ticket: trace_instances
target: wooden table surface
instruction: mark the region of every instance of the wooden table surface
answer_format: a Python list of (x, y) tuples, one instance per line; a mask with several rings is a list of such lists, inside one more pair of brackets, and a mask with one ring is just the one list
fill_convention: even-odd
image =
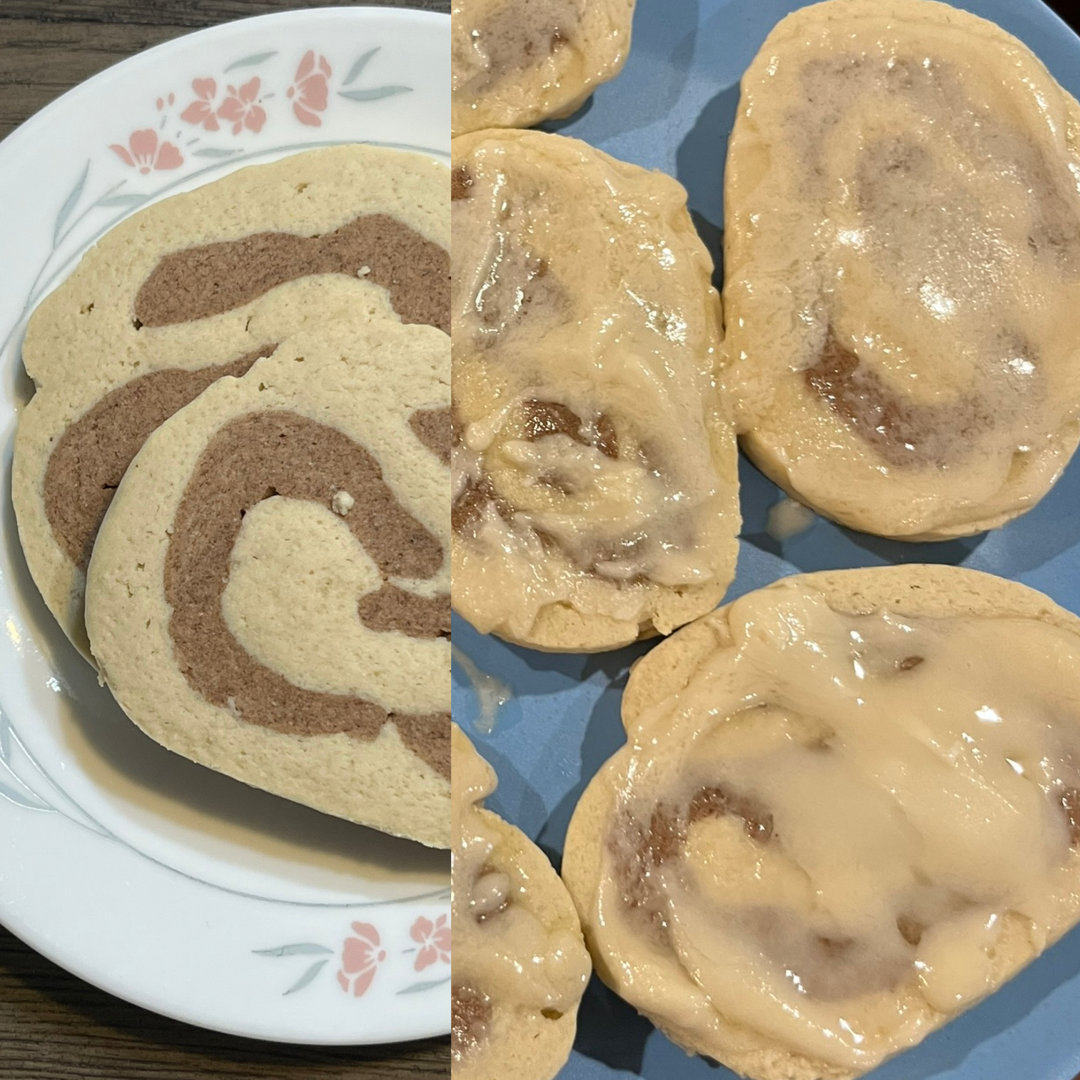
[[(379, 1048), (312, 1048), (265, 1043), (212, 1033), (157, 1016), (93, 988), (37, 955), (0, 927), (0, 1080), (191, 1080), (215, 1077), (251, 1080), (333, 1080), (358, 1077), (386, 1080), (445, 1078), (451, 1075), (447, 1038)], [(103, 0), (0, 0), (0, 139), (57, 96), (106, 67), (148, 47), (193, 30), (237, 18), (294, 8), (329, 5), (273, 0)], [(393, 0), (395, 4), (449, 13), (450, 0)], [(336, 6), (350, 6), (348, 0), (336, 0)]]

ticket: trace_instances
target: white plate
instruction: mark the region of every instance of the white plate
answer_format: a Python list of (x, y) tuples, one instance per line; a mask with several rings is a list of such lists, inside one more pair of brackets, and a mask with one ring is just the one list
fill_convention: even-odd
[(0, 246), (4, 267), (0, 293), (0, 440), (3, 481), (0, 552), (0, 918), (13, 932), (61, 966), (120, 997), (182, 1020), (237, 1034), (308, 1044), (366, 1044), (438, 1035), (449, 1031), (449, 856), (318, 814), (194, 766), (153, 744), (127, 720), (53, 623), (31, 582), (20, 551), (10, 501), (11, 447), (18, 409), (32, 389), (20, 366), (20, 343), (28, 312), (70, 269), (83, 251), (122, 217), (151, 200), (205, 183), (239, 166), (330, 142), (367, 141), (448, 156), (449, 18), (383, 7), (297, 11), (219, 26), (152, 49), (97, 76), (49, 106), (0, 144)]

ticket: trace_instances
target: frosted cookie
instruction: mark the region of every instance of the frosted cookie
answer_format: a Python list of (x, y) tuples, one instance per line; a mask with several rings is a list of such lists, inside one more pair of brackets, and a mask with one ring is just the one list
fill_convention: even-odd
[(797, 11), (777, 25), (745, 75), (726, 168), (725, 304), (731, 384), (743, 403), (744, 448), (764, 472), (800, 501), (852, 528), (903, 539), (940, 539), (994, 528), (1028, 509), (1048, 491), (1075, 449), (1080, 433), (1080, 357), (1074, 318), (1080, 299), (1080, 199), (1076, 184), (1080, 109), (1027, 48), (990, 22), (928, 0), (833, 0)]
[(175, 752), (255, 786), (348, 819), (434, 846), (449, 847), (449, 342), (447, 335), (430, 327), (368, 322), (362, 312), (293, 336), (239, 378), (223, 377), (154, 431), (129, 467), (101, 526), (87, 574), (86, 626), (100, 673), (126, 712), (148, 735)]
[(665, 633), (716, 606), (733, 577), (739, 524), (735, 440), (723, 400), (714, 391), (721, 306), (710, 282), (712, 265), (686, 210), (684, 189), (667, 176), (614, 160), (576, 140), (533, 132), (480, 132), (455, 140), (452, 178), (454, 363), (454, 605), (477, 628), (532, 647), (578, 651), (614, 648), (647, 634)]
[(331, 319), (337, 310), (362, 311), (372, 317), (449, 327), (449, 217), (446, 204), (447, 168), (422, 156), (359, 146), (343, 146), (296, 155), (274, 164), (243, 169), (205, 187), (151, 206), (113, 229), (84, 258), (72, 275), (36, 309), (28, 328), (22, 359), (38, 390), (22, 414), (15, 442), (13, 493), (22, 545), (36, 584), (67, 635), (85, 653), (82, 602), (84, 575), (98, 525), (125, 470), (149, 432), (221, 375), (240, 375), (297, 328)]
[(628, 742), (591, 781), (569, 826), (563, 869), (600, 976), (677, 1042), (758, 1080), (850, 1080), (919, 1040), (992, 991), (1061, 936), (1080, 918), (1080, 620), (1024, 586), (970, 570), (918, 565), (821, 573), (787, 578), (699, 620), (653, 650), (633, 668), (622, 707)]
[(452, 133), (456, 135), (489, 127), (526, 127), (547, 118), (568, 116), (584, 103), (596, 86), (613, 78), (621, 70), (629, 51), (634, 0), (454, 0), (452, 7)]
[(497, 785), (494, 773), (455, 724), (452, 729), (453, 795), (452, 911), (454, 940), (451, 1047), (454, 1076), (462, 1080), (500, 1080), (511, 1075), (519, 1080), (551, 1080), (569, 1057), (575, 1031), (577, 1009), (591, 970), (573, 903), (545, 855), (519, 830), (481, 806)]

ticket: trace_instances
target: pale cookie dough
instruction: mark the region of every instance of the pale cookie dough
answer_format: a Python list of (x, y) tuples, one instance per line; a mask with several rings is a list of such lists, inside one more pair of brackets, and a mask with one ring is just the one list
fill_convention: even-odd
[(126, 472), (102, 524), (87, 573), (86, 626), (100, 673), (128, 715), (152, 738), (172, 750), (254, 786), (377, 829), (446, 848), (450, 841), (449, 338), (435, 328), (368, 321), (362, 312), (294, 335), (240, 378), (221, 378), (152, 433)]
[(578, 652), (614, 648), (643, 636), (667, 632), (716, 606), (734, 575), (740, 520), (734, 430), (715, 384), (721, 311), (711, 280), (712, 263), (692, 224), (681, 186), (667, 176), (617, 161), (578, 141), (535, 132), (479, 132), (455, 140), (452, 178), (454, 366), (454, 607), (480, 630), (537, 648)]
[(526, 127), (547, 118), (568, 116), (579, 108), (597, 85), (615, 77), (625, 62), (630, 45), (634, 0), (454, 0), (452, 7), (452, 132), (454, 136), (488, 127)]
[(849, 527), (906, 540), (944, 539), (996, 527), (1032, 507), (1051, 488), (1080, 438), (1080, 350), (1075, 325), (1080, 296), (1080, 108), (1025, 46), (990, 22), (929, 0), (833, 0), (798, 11), (778, 24), (743, 77), (741, 101), (729, 147), (725, 185), (725, 306), (731, 387), (740, 402), (744, 449), (765, 473), (801, 502)]
[(456, 1080), (551, 1080), (567, 1061), (575, 1034), (577, 1008), (592, 970), (572, 901), (544, 854), (519, 830), (481, 806), (497, 785), (494, 773), (455, 724), (452, 728), (453, 793), (453, 858), (452, 867), (454, 944), (451, 1045), (453, 1073)]
[(680, 1044), (758, 1080), (850, 1080), (913, 1044), (988, 994), (1065, 933), (1080, 917), (1080, 620), (1029, 587), (953, 567), (913, 565), (793, 576), (742, 598), (681, 630), (634, 666), (622, 705), (628, 743), (601, 769), (583, 795), (569, 827), (563, 869), (600, 977)]
[(153, 429), (222, 374), (239, 375), (296, 329), (332, 319), (339, 310), (366, 313), (369, 318), (449, 326), (447, 167), (419, 155), (352, 145), (306, 152), (269, 165), (246, 168), (204, 187), (151, 206), (114, 228), (84, 258), (72, 275), (38, 307), (29, 323), (22, 359), (38, 390), (22, 413), (14, 447), (13, 494), (21, 539), (32, 577), (67, 635), (86, 654), (82, 609), (84, 575), (97, 527), (130, 460)]

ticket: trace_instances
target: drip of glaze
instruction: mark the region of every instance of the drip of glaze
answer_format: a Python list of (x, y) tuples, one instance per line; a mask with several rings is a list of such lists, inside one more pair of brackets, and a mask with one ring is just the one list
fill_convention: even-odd
[(814, 523), (815, 515), (811, 510), (802, 504), (788, 497), (783, 497), (769, 509), (766, 524), (766, 533), (777, 542), (784, 542), (808, 530)]
[(494, 675), (482, 671), (475, 662), (462, 650), (456, 646), (452, 646), (452, 658), (454, 663), (458, 664), (468, 679), (477, 697), (479, 708), (479, 714), (474, 721), (476, 729), (483, 734), (490, 735), (494, 729), (499, 709), (509, 702), (513, 695), (512, 688)]

